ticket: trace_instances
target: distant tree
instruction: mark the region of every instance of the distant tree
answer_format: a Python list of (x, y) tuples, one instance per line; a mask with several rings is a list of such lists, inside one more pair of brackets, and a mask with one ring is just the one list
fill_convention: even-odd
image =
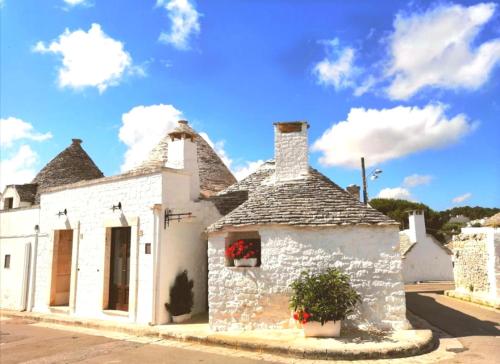
[(469, 206), (464, 206), (460, 207), (457, 207), (443, 211), (440, 213), (448, 219), (457, 215), (462, 215), (467, 217), (472, 220), (490, 217), (499, 212), (500, 212), (500, 208), (486, 208), (477, 206), (473, 207)]

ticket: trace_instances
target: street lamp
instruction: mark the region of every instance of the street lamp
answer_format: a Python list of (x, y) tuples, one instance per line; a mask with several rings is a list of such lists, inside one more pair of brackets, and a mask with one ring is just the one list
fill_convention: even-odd
[[(366, 206), (368, 202), (367, 184), (366, 179), (365, 163), (364, 158), (365, 157), (362, 157), (361, 160), (362, 177), (363, 185), (363, 202)], [(374, 181), (374, 180), (378, 179), (380, 175), (383, 171), (381, 169), (375, 168), (377, 169), (372, 170), (369, 175), (370, 180)]]

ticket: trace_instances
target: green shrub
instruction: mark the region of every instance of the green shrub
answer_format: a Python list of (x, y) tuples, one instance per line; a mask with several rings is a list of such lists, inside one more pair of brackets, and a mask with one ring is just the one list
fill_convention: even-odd
[(290, 300), (290, 306), (294, 312), (294, 318), (304, 323), (310, 321), (321, 322), (322, 325), (327, 321), (335, 321), (344, 319), (353, 312), (356, 305), (361, 302), (360, 295), (351, 287), (349, 276), (334, 268), (329, 268), (325, 273), (313, 274), (304, 271), (291, 285), (293, 293)]
[(194, 283), (193, 280), (189, 280), (187, 270), (182, 271), (184, 272), (179, 273), (176, 277), (174, 284), (170, 289), (170, 303), (165, 303), (165, 306), (168, 312), (173, 316), (177, 316), (190, 313), (194, 303), (193, 301), (194, 297), (193, 291), (192, 291)]

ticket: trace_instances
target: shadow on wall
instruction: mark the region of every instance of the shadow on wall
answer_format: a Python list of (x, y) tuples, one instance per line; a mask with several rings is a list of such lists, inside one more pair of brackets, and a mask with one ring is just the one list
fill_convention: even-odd
[(475, 317), (469, 315), (437, 302), (433, 295), (438, 293), (434, 291), (431, 296), (423, 292), (406, 292), (407, 308), (413, 313), (421, 317), (433, 325), (440, 328), (451, 335), (458, 338), (470, 336), (496, 336), (500, 335), (500, 330), (496, 328), (500, 323), (485, 320), (481, 320)]

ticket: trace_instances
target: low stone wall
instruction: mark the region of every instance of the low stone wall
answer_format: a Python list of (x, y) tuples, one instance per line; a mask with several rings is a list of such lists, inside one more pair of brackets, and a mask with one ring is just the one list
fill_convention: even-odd
[(456, 290), (466, 292), (482, 292), (487, 293), (490, 289), (490, 283), (488, 277), (488, 258), (487, 235), (482, 232), (477, 234), (462, 234), (454, 236), (453, 243), (454, 277)]

